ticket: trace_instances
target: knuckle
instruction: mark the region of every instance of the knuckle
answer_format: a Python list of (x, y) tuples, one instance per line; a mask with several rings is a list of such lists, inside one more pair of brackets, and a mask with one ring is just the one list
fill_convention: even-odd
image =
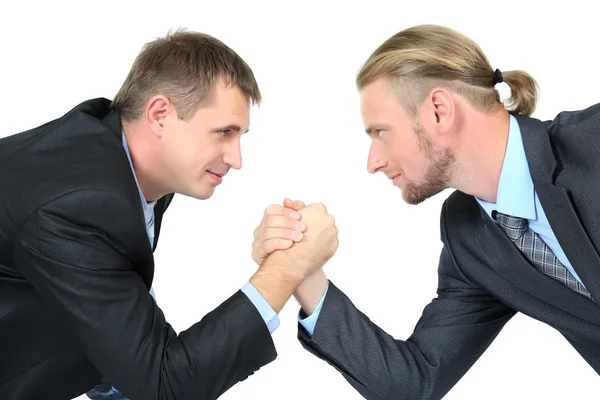
[(268, 226), (272, 226), (274, 224), (275, 216), (273, 215), (267, 215), (265, 219), (265, 225)]
[(276, 230), (271, 228), (266, 228), (263, 235), (263, 240), (266, 241), (267, 241), (277, 236), (276, 234)]
[(265, 210), (265, 215), (270, 215), (274, 214), (278, 212), (280, 208), (280, 206), (275, 204), (270, 204)]

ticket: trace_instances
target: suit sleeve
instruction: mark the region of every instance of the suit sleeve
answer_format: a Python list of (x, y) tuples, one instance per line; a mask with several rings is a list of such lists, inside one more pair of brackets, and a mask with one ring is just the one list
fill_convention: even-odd
[(101, 374), (125, 395), (133, 399), (215, 399), (235, 384), (277, 357), (270, 333), (257, 310), (242, 292), (238, 291), (193, 326), (177, 335), (151, 297), (146, 286), (130, 260), (132, 249), (128, 249), (127, 235), (136, 221), (124, 211), (131, 208), (116, 194), (100, 191), (81, 190), (60, 197), (32, 213), (16, 238), (14, 251), (15, 265), (34, 286), (42, 298), (56, 306), (65, 316), (82, 349)]
[[(408, 399), (413, 400), (437, 400), (442, 398), (462, 377), (488, 347), (515, 312), (498, 301), (484, 290), (471, 283), (460, 271), (447, 244), (440, 255), (438, 295), (424, 310), (411, 336), (406, 340), (398, 340), (382, 330), (364, 314), (331, 282), (312, 337), (303, 327), (298, 326), (298, 338), (305, 349), (332, 365), (365, 399), (374, 400)], [(442, 237), (445, 237), (442, 216)]]

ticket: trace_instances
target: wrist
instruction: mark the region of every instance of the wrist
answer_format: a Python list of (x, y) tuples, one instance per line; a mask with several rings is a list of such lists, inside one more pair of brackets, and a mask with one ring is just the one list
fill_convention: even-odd
[(293, 264), (286, 261), (284, 257), (276, 257), (270, 256), (265, 261), (250, 279), (250, 282), (269, 304), (276, 313), (279, 313), (295, 289), (303, 280), (304, 276)]
[(312, 270), (305, 265), (306, 264), (305, 260), (290, 257), (287, 252), (277, 251), (269, 256), (263, 263), (260, 268), (261, 269), (268, 273), (280, 276), (281, 279), (294, 284), (295, 287), (301, 284), (307, 277), (311, 275)]
[(325, 293), (329, 285), (329, 282), (323, 270), (320, 267), (304, 280), (294, 291), (294, 296), (306, 314), (311, 315)]

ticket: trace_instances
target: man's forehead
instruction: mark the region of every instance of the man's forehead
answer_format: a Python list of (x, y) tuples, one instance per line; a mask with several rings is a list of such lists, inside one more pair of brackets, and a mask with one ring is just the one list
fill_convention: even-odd
[(361, 89), (360, 93), (361, 105), (369, 106), (373, 105), (377, 105), (379, 106), (397, 101), (395, 94), (391, 88), (388, 82), (382, 79), (379, 79), (375, 81), (370, 83)]

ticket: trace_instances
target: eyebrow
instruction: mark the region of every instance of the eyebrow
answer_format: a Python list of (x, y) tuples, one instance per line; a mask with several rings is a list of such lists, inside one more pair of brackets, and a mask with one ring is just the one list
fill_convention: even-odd
[[(232, 124), (227, 126), (224, 127), (216, 128), (215, 131), (228, 130), (232, 130), (240, 133), (241, 129), (238, 125)], [(246, 133), (250, 130), (248, 129), (243, 133)]]

